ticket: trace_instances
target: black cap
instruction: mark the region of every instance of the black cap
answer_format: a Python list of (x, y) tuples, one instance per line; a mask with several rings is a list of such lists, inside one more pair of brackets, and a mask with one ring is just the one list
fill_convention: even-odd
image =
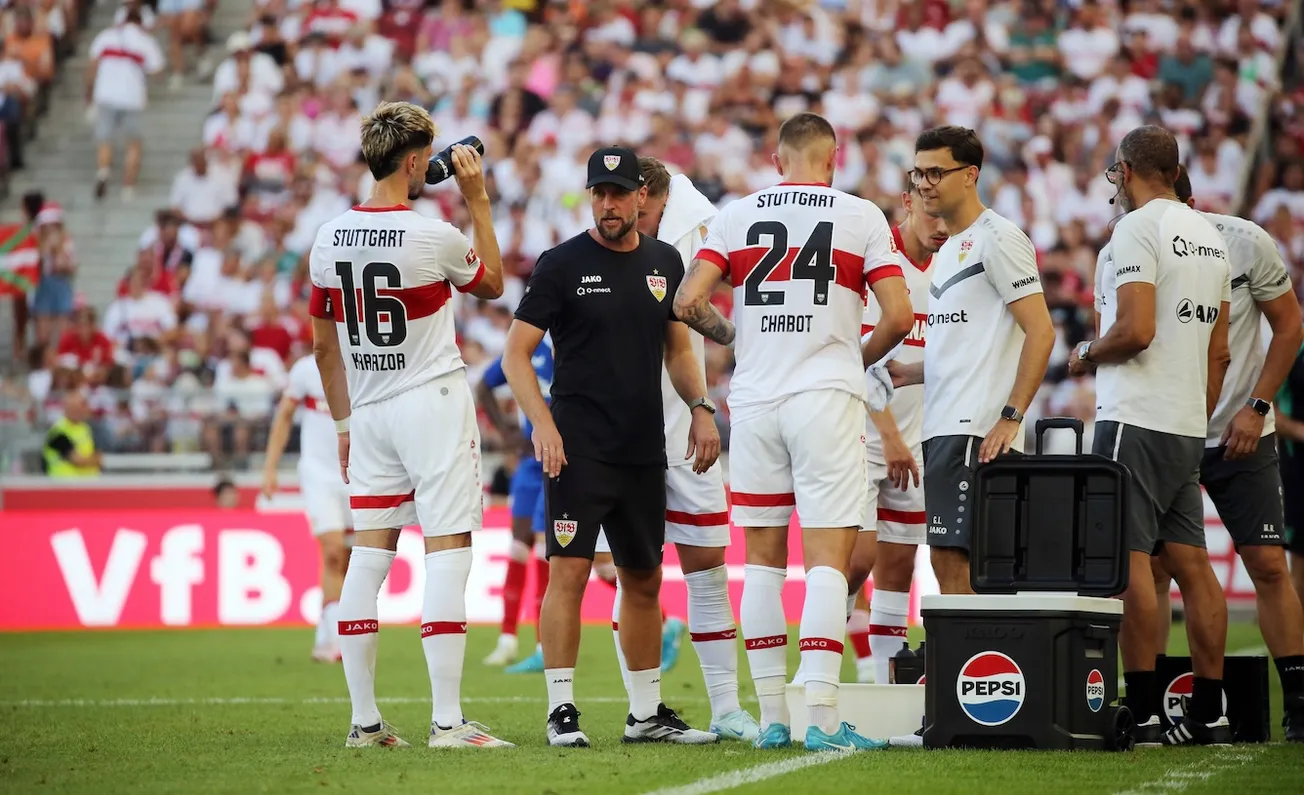
[(590, 157), (588, 163), (588, 176), (586, 188), (591, 188), (600, 184), (614, 184), (629, 191), (637, 190), (644, 185), (644, 179), (637, 155), (633, 150), (623, 147), (603, 147), (595, 151)]

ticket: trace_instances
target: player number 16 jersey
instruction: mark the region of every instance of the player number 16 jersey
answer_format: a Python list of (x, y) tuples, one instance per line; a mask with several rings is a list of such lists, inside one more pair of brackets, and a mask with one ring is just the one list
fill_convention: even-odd
[(710, 224), (707, 237), (697, 256), (718, 266), (735, 289), (734, 311), (736, 368), (730, 384), (729, 407), (734, 420), (766, 412), (785, 396), (822, 389), (842, 390), (867, 400), (860, 349), (860, 328), (868, 285), (880, 278), (902, 275), (889, 225), (881, 210), (868, 201), (824, 185), (783, 183), (729, 203)]

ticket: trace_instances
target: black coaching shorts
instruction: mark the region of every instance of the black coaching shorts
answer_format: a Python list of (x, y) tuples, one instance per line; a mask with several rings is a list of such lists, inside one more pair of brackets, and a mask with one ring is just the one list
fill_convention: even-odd
[(1257, 450), (1246, 459), (1230, 461), (1224, 458), (1226, 447), (1206, 448), (1201, 467), (1201, 482), (1215, 506), (1237, 549), (1246, 546), (1283, 546), (1287, 544), (1284, 513), (1283, 487), (1279, 469), (1275, 433), (1261, 437)]
[(593, 559), (599, 532), (604, 528), (616, 567), (638, 570), (653, 569), (661, 565), (665, 534), (666, 494), (666, 470), (664, 466), (621, 466), (571, 455), (558, 477), (545, 480), (547, 555)]

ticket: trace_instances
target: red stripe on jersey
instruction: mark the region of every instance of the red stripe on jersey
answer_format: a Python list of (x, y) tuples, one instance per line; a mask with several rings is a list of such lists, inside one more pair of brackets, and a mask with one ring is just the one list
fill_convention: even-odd
[(700, 514), (671, 510), (667, 510), (664, 515), (667, 522), (678, 524), (703, 527), (723, 525), (727, 525), (729, 520), (728, 512)]
[[(375, 291), (378, 296), (397, 298), (404, 306), (407, 321), (431, 316), (441, 309), (451, 297), (452, 292), (447, 280), (417, 287), (397, 289), (387, 288), (380, 288)], [(363, 297), (361, 288), (355, 288), (355, 304), (357, 315), (361, 319)], [(342, 290), (335, 288), (327, 288), (332, 306), (342, 300)], [(333, 318), (338, 322), (345, 322), (344, 312)], [(321, 317), (329, 317), (332, 315), (317, 315)]]
[(737, 636), (737, 631), (735, 627), (730, 629), (713, 632), (690, 632), (690, 641), (694, 643), (727, 640), (735, 640)]
[(314, 284), (311, 287), (309, 305), (309, 314), (313, 317), (325, 319), (333, 319), (333, 307), (331, 291)]
[(926, 513), (923, 511), (906, 511), (890, 509), (880, 507), (877, 510), (877, 519), (881, 521), (886, 521), (907, 524), (924, 524), (926, 521)]
[(904, 274), (899, 265), (893, 264), (886, 264), (876, 268), (865, 275), (865, 284), (868, 286), (883, 278), (896, 277), (904, 278)]
[(467, 630), (467, 626), (466, 622), (459, 622), (444, 621), (440, 622), (426, 622), (421, 625), (421, 637), (424, 638), (436, 635), (449, 634), (466, 634)]
[[(472, 280), (465, 285), (455, 287), (459, 292), (468, 293), (474, 290), (482, 281), (485, 274), (485, 266), (481, 260), (478, 269)], [(467, 254), (468, 259), (475, 261), (476, 256), (473, 250)]]
[(733, 491), (731, 496), (734, 505), (750, 507), (772, 507), (795, 506), (795, 493), (769, 494), (759, 494)]
[(414, 501), (415, 491), (399, 495), (350, 495), (350, 507), (354, 509), (381, 509), (396, 508), (407, 502)]
[(905, 246), (900, 226), (892, 228), (892, 233), (897, 251), (906, 258), (909, 263), (922, 272), (927, 270), (931, 264), (931, 254), (922, 264), (913, 259), (909, 254)]
[(727, 279), (730, 275), (730, 270), (728, 258), (716, 251), (704, 248), (697, 251), (696, 258), (709, 262), (717, 266), (722, 272)]
[[(918, 338), (912, 336), (908, 336), (902, 341), (906, 346), (917, 347), (925, 347), (926, 343), (926, 339)], [(868, 325), (862, 324), (861, 331), (862, 336), (870, 333), (877, 327), (874, 325)], [(916, 320), (922, 319), (926, 322), (927, 315), (916, 315)]]
[(405, 211), (411, 211), (411, 206), (401, 205), (396, 205), (380, 207), (373, 207), (360, 205), (356, 205), (351, 209), (361, 212), (375, 213)]
[[(863, 256), (834, 248), (831, 257), (835, 272), (835, 283), (863, 296), (865, 292), (865, 286), (885, 276), (902, 276), (899, 266), (887, 265), (876, 269), (867, 276), (863, 273), (864, 261)], [(728, 258), (729, 280), (734, 286), (741, 285), (763, 257), (770, 252), (770, 248), (759, 246), (741, 249), (730, 253)], [(790, 247), (782, 259), (765, 278), (766, 282), (792, 281), (792, 267), (800, 248)]]
[(119, 48), (106, 48), (100, 54), (99, 58), (117, 58), (130, 60), (143, 67), (146, 58), (141, 54), (130, 50)]

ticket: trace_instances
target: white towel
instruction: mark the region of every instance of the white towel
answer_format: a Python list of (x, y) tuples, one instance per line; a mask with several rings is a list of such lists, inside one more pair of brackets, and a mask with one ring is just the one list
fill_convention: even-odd
[[(880, 412), (885, 410), (890, 403), (894, 394), (894, 389), (891, 378), (886, 369), (887, 362), (895, 359), (904, 345), (904, 339), (879, 361), (869, 367), (866, 372), (869, 401), (869, 407), (871, 411)], [(862, 336), (862, 346), (870, 337), (870, 333)]]
[(690, 265), (703, 241), (703, 237), (697, 228), (707, 225), (719, 213), (714, 205), (697, 189), (686, 175), (678, 174), (671, 178), (668, 198), (658, 230), (657, 238), (676, 247), (684, 259), (686, 266)]

